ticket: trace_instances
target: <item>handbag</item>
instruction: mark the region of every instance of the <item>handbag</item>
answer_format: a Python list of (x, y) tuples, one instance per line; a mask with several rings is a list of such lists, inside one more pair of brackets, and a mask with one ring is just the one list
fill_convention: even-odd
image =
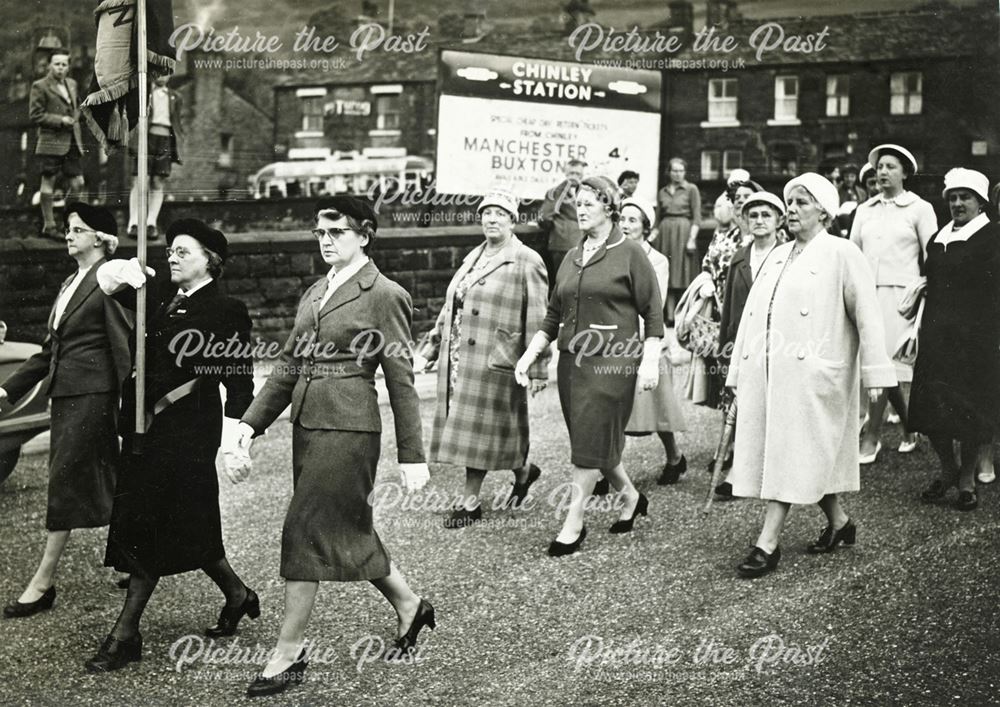
[(701, 358), (717, 358), (720, 323), (713, 318), (715, 297), (708, 298), (700, 295), (701, 283), (697, 278), (683, 295), (675, 312), (676, 332), (678, 342), (684, 349)]

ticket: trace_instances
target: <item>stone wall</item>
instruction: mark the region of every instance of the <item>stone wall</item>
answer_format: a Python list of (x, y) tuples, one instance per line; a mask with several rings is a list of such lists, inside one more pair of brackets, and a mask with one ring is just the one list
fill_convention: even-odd
[[(299, 232), (261, 231), (230, 235), (230, 254), (222, 281), (223, 290), (243, 301), (251, 312), (255, 334), (269, 341), (284, 341), (292, 325), (300, 296), (306, 287), (327, 272), (314, 239)], [(432, 327), (443, 302), (447, 285), (464, 256), (483, 239), (478, 226), (418, 229), (387, 229), (379, 232), (373, 256), (378, 268), (409, 291), (414, 304), (413, 335), (415, 339)], [(0, 239), (0, 318), (7, 323), (9, 340), (39, 342), (44, 338), (49, 312), (62, 281), (74, 272), (74, 263), (58, 243), (32, 238), (24, 239)], [(163, 240), (150, 244), (149, 264), (160, 273), (167, 272)], [(518, 227), (517, 234), (528, 245), (541, 251), (541, 235), (535, 227)], [(135, 244), (124, 240), (115, 257), (135, 257)]]

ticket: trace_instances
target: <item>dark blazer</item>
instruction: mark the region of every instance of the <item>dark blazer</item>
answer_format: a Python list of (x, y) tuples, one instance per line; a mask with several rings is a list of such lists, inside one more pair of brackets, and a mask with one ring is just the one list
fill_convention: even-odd
[[(56, 86), (59, 82), (48, 76), (34, 82), (31, 87), (29, 97), (29, 120), (39, 128), (35, 151), (36, 155), (64, 156), (68, 153), (74, 139), (79, 150), (83, 153), (83, 144), (79, 121), (78, 98), (77, 83), (72, 79), (66, 77), (65, 82), (70, 98), (68, 103)], [(75, 119), (72, 126), (62, 124), (62, 118), (67, 116)]]
[[(639, 243), (626, 239), (615, 226), (604, 244), (584, 265), (579, 245), (568, 252), (560, 267), (541, 329), (552, 339), (556, 339), (559, 351), (576, 351), (581, 345), (586, 347), (581, 338), (574, 340), (581, 332), (591, 331), (601, 335), (602, 340), (614, 344), (639, 340), (639, 319), (643, 320), (646, 338), (663, 337), (663, 305), (655, 272), (645, 252)], [(643, 349), (639, 345), (636, 352), (641, 355)]]
[[(222, 417), (240, 418), (253, 400), (253, 365), (250, 336), (252, 324), (245, 306), (241, 301), (221, 294), (217, 282), (213, 281), (198, 290), (175, 312), (168, 315), (165, 309), (178, 290), (175, 285), (151, 283), (147, 313), (147, 360), (145, 404), (148, 415), (169, 392), (195, 379), (200, 379), (194, 391), (166, 407), (154, 416), (147, 432), (150, 446), (163, 453), (205, 461), (214, 460), (221, 441)], [(128, 379), (123, 397), (121, 427), (127, 444), (134, 429), (135, 377)], [(135, 309), (135, 289), (126, 288), (113, 296), (125, 306)], [(225, 385), (227, 397), (224, 411), (218, 384)]]
[(548, 250), (567, 251), (576, 246), (580, 239), (581, 235), (578, 224), (575, 203), (575, 197), (578, 186), (571, 184), (567, 179), (548, 191), (541, 207), (538, 220), (539, 225), (549, 233)]
[(242, 419), (260, 434), (291, 404), (291, 421), (307, 429), (343, 430), (365, 432), (381, 432), (381, 419), (374, 380), (376, 369), (381, 366), (390, 398), (397, 440), (398, 462), (425, 462), (418, 397), (414, 387), (410, 333), (412, 313), (411, 298), (401, 286), (382, 275), (373, 262), (369, 262), (336, 290), (320, 311), (319, 305), (330, 281), (325, 277), (307, 289), (300, 301), (293, 329), (284, 347), (281, 360)]
[[(26, 361), (2, 385), (11, 400), (16, 402), (41, 380), (46, 381), (42, 391), (51, 398), (120, 391), (122, 382), (130, 376), (132, 368), (129, 352), (129, 337), (132, 326), (131, 319), (121, 306), (103, 293), (97, 286), (96, 272), (103, 259), (91, 267), (70, 299), (57, 328), (52, 327), (55, 314), (55, 303), (50, 311), (48, 332), (40, 351)], [(71, 283), (75, 273), (62, 283), (60, 293)]]
[(719, 348), (726, 360), (730, 357), (726, 354), (735, 342), (737, 332), (740, 321), (753, 281), (752, 271), (750, 263), (750, 249), (754, 246), (752, 242), (737, 251), (731, 259), (725, 280), (726, 284), (722, 300), (722, 309), (719, 333)]

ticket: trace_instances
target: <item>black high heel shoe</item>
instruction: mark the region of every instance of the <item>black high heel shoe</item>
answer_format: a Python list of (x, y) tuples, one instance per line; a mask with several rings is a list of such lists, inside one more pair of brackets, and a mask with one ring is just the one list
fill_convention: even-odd
[(505, 504), (505, 507), (512, 508), (519, 508), (521, 504), (526, 497), (531, 486), (540, 477), (541, 471), (536, 465), (530, 463), (529, 468), (528, 477), (524, 483), (519, 483), (515, 481), (510, 495)]
[(826, 527), (817, 541), (807, 547), (807, 553), (814, 554), (829, 553), (836, 549), (837, 545), (842, 542), (845, 547), (850, 547), (854, 545), (856, 541), (856, 526), (850, 518), (843, 527), (835, 532), (831, 525)]
[(404, 635), (396, 639), (392, 648), (386, 653), (386, 659), (390, 661), (408, 656), (416, 646), (417, 638), (422, 628), (426, 625), (432, 630), (436, 627), (435, 611), (432, 604), (421, 598), (418, 609), (410, 626)]
[(618, 534), (626, 533), (632, 531), (637, 515), (648, 516), (648, 498), (640, 492), (638, 501), (634, 510), (630, 518), (616, 521), (609, 529), (609, 533)]
[(93, 673), (111, 672), (123, 668), (129, 663), (141, 660), (142, 640), (141, 634), (137, 634), (128, 640), (119, 640), (109, 634), (95, 655), (84, 664), (87, 671)]
[(569, 555), (575, 553), (579, 548), (586, 536), (587, 532), (585, 525), (576, 540), (570, 543), (562, 543), (557, 541), (553, 541), (548, 548), (548, 555), (554, 557), (559, 557)]
[(4, 607), (3, 613), (5, 618), (19, 618), (31, 616), (42, 611), (50, 609), (53, 605), (56, 594), (56, 589), (53, 584), (43, 593), (41, 597), (33, 602), (24, 603), (16, 601)]
[(592, 495), (595, 496), (603, 496), (607, 495), (610, 491), (610, 484), (607, 478), (601, 478), (595, 485)]
[(661, 474), (657, 481), (657, 485), (671, 485), (675, 484), (679, 481), (679, 477), (687, 471), (687, 462), (686, 457), (682, 455), (681, 459), (677, 463), (672, 465), (668, 463), (664, 466)]
[(239, 623), (244, 615), (249, 615), (253, 620), (260, 616), (259, 596), (252, 590), (246, 587), (246, 597), (240, 606), (233, 608), (227, 606), (223, 607), (216, 625), (206, 628), (205, 635), (213, 638), (225, 636), (231, 636), (235, 634)]
[(273, 695), (282, 692), (292, 685), (300, 683), (304, 680), (304, 673), (308, 665), (304, 649), (296, 659), (294, 663), (277, 675), (267, 678), (263, 677), (263, 674), (259, 675), (247, 689), (247, 697), (257, 697)]

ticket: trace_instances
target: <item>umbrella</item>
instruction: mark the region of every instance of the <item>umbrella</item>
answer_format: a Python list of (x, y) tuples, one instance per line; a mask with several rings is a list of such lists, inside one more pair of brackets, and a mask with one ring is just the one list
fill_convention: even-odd
[(731, 445), (736, 422), (737, 412), (736, 400), (734, 399), (730, 404), (727, 411), (724, 425), (720, 437), (715, 457), (711, 482), (703, 511), (706, 515), (710, 511), (714, 496), (714, 490), (723, 480), (723, 467)]

